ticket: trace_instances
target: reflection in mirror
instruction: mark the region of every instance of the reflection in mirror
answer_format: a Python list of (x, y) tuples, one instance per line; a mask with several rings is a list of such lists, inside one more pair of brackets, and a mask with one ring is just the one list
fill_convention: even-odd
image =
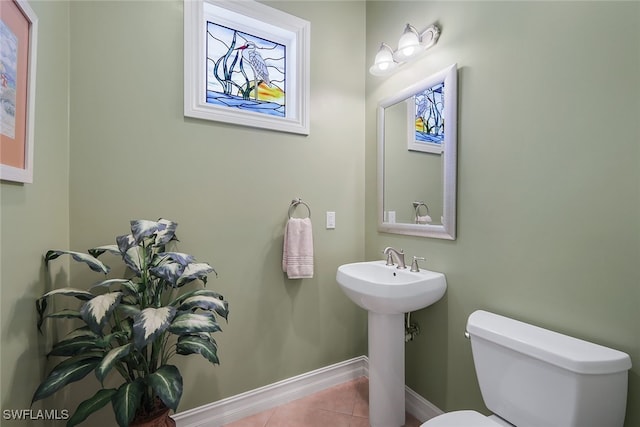
[(395, 95), (381, 101), (378, 108), (378, 159), (379, 231), (448, 239), (455, 239), (456, 162), (457, 92), (456, 65), (455, 64), (430, 77), (414, 84)]
[[(385, 116), (384, 153), (385, 165), (384, 174), (387, 178), (384, 183), (384, 210), (387, 214), (387, 222), (391, 212), (391, 221), (395, 213), (395, 223), (416, 223), (416, 217), (420, 218), (422, 223), (441, 224), (441, 220), (443, 204), (442, 179), (442, 153), (431, 153), (419, 151), (411, 151), (407, 149), (408, 134), (406, 122), (413, 120), (414, 111), (408, 109), (407, 105), (413, 106), (413, 97), (385, 109)], [(425, 215), (431, 217), (431, 221), (426, 221)], [(419, 208), (414, 203), (425, 204)]]

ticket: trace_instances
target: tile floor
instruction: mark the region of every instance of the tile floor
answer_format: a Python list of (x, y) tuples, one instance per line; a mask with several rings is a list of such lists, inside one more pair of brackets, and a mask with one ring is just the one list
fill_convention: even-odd
[[(224, 427), (369, 427), (368, 416), (368, 381), (365, 376), (357, 379), (291, 402), (223, 426)], [(419, 427), (421, 423), (411, 415), (407, 413), (405, 427)]]

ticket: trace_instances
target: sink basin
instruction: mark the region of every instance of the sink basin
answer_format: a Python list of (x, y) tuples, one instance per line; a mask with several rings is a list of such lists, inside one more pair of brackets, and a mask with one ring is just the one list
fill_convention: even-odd
[(418, 272), (412, 272), (408, 269), (399, 269), (394, 266), (387, 266), (384, 260), (379, 261), (361, 262), (341, 265), (338, 269), (336, 279), (341, 288), (350, 299), (359, 306), (369, 311), (385, 314), (396, 314), (410, 312), (424, 308), (436, 302), (442, 298), (446, 290), (446, 279), (444, 274), (423, 269)]

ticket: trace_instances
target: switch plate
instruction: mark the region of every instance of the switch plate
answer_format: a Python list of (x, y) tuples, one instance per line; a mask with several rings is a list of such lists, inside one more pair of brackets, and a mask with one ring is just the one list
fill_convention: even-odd
[(327, 211), (326, 214), (326, 228), (329, 229), (335, 229), (336, 223), (335, 212), (331, 211)]

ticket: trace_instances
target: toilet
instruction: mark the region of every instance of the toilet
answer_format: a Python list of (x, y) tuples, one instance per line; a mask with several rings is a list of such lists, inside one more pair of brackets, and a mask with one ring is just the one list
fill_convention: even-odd
[(493, 415), (487, 416), (475, 411), (465, 410), (446, 413), (423, 423), (422, 427), (623, 427), (626, 407), (628, 370), (632, 367), (630, 357), (625, 353), (518, 321), (507, 317), (480, 310), (469, 315), (467, 326), (467, 335), (470, 339), (475, 368), (483, 400)]

